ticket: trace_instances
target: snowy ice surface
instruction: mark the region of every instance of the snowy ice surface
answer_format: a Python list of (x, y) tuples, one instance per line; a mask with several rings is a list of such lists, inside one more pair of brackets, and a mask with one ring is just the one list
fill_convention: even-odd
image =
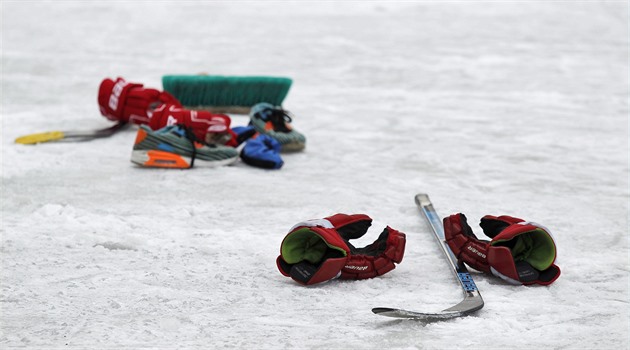
[[(502, 349), (612, 349), (629, 348), (628, 143), (628, 3), (624, 1), (389, 2), (191, 1), (2, 1), (2, 101), (1, 348), (183, 348), (432, 349), (455, 348)], [(54, 143), (29, 146), (13, 144), (15, 137), (39, 131), (101, 128), (110, 124), (97, 112), (96, 92), (102, 78), (119, 76), (160, 89), (163, 74), (286, 75), (295, 80), (284, 106), (296, 115), (293, 125), (308, 137), (306, 152), (284, 155), (285, 167), (273, 172), (239, 164), (223, 168), (182, 170), (142, 169), (129, 162), (135, 130), (131, 128), (110, 138), (82, 143)], [(487, 306), (473, 316), (431, 323), (386, 318), (370, 313), (372, 306), (400, 307), (418, 311), (438, 311), (462, 300), (461, 290), (412, 199), (417, 192), (429, 192), (440, 215), (464, 212), (478, 233), (477, 219), (486, 214), (509, 214), (538, 222), (553, 230), (559, 252), (560, 280), (548, 287), (511, 286), (491, 276), (473, 273)], [(306, 288), (280, 275), (274, 263), (283, 237), (294, 223), (340, 212), (370, 214), (375, 223), (358, 245), (370, 243), (387, 224), (408, 234), (405, 260), (388, 275), (365, 281), (337, 281)], [(246, 125), (247, 117), (233, 116), (234, 125)]]

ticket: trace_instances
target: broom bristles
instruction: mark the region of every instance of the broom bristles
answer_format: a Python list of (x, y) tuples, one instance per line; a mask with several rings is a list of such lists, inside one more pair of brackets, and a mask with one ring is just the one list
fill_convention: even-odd
[(287, 95), (292, 83), (291, 79), (283, 77), (249, 76), (221, 76), (199, 75), (166, 75), (162, 77), (163, 88), (174, 96), (186, 107), (198, 109), (226, 109), (243, 108), (248, 109), (259, 102), (266, 102), (279, 107)]

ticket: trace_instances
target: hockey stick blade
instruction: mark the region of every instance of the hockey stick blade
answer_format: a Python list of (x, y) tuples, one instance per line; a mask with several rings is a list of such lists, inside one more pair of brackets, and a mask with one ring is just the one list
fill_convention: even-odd
[(99, 138), (108, 137), (125, 127), (128, 124), (124, 122), (119, 122), (114, 125), (103, 129), (79, 131), (54, 131), (31, 134), (19, 137), (15, 139), (15, 143), (29, 145), (46, 142), (59, 141), (85, 141)]
[(404, 318), (429, 321), (434, 320), (441, 320), (465, 316), (483, 307), (483, 300), (475, 298), (466, 298), (458, 304), (454, 306), (439, 312), (428, 313), (426, 312), (419, 312), (401, 309), (389, 308), (381, 307), (372, 309), (372, 312), (379, 315), (397, 318)]
[(376, 314), (390, 317), (423, 320), (441, 320), (464, 316), (479, 310), (484, 306), (484, 302), (472, 278), (465, 265), (457, 260), (445, 241), (444, 229), (442, 223), (433, 206), (427, 194), (419, 194), (415, 196), (415, 202), (430, 224), (432, 231), (449, 263), (450, 266), (461, 286), (464, 294), (464, 298), (460, 303), (439, 312), (431, 313), (418, 312), (392, 308), (373, 308), (372, 311)]

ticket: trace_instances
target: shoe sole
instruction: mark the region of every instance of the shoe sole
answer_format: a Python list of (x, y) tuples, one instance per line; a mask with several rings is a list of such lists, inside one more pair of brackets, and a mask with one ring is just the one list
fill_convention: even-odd
[(305, 146), (305, 144), (303, 143), (288, 143), (286, 144), (282, 144), (281, 147), (281, 152), (296, 152), (304, 150)]
[[(151, 150), (133, 150), (131, 157), (131, 162), (144, 167), (170, 168), (183, 169), (190, 168), (191, 157), (185, 156), (163, 151)], [(232, 164), (238, 159), (238, 156), (235, 157), (221, 160), (209, 161), (197, 158), (195, 160), (195, 166), (206, 167), (217, 167)]]
[(258, 130), (255, 126), (255, 130), (261, 133), (273, 138), (280, 143), (281, 147), (281, 152), (297, 152), (301, 151), (305, 149), (305, 143), (303, 142), (297, 142), (293, 141), (285, 143), (282, 143), (279, 139), (279, 138), (268, 132), (262, 132)]

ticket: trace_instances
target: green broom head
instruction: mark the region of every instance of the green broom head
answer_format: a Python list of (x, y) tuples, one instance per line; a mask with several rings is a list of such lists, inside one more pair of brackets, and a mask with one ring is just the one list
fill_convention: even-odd
[(220, 112), (247, 113), (252, 106), (261, 102), (266, 102), (279, 107), (287, 95), (292, 83), (291, 79), (283, 77), (243, 76), (182, 75), (164, 75), (162, 81), (164, 90), (176, 97), (185, 107), (193, 109), (202, 109)]

